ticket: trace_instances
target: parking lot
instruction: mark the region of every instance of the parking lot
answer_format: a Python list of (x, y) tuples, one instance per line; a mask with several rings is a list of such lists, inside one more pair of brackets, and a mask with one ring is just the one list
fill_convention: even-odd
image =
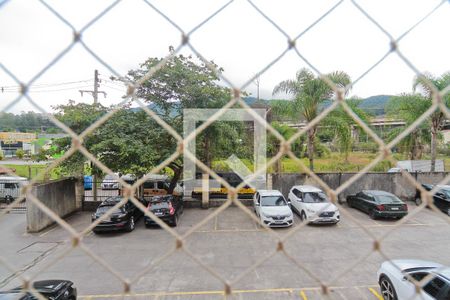
[[(341, 221), (337, 225), (313, 226), (300, 226), (300, 220), (296, 216), (294, 228), (275, 229), (276, 236), (260, 227), (237, 207), (229, 207), (204, 225), (195, 229), (187, 239), (183, 248), (194, 254), (197, 259), (231, 283), (234, 299), (322, 299), (321, 282), (333, 287), (330, 292), (331, 299), (380, 299), (377, 284), (376, 272), (381, 262), (385, 260), (381, 253), (373, 251), (373, 239), (369, 234), (378, 237), (390, 232), (382, 241), (381, 250), (388, 258), (413, 258), (430, 260), (450, 265), (450, 227), (445, 220), (446, 216), (427, 209), (422, 210), (410, 220), (396, 228), (396, 220), (371, 220), (366, 214), (344, 206), (341, 210)], [(182, 250), (178, 250), (157, 264), (161, 258), (175, 247), (175, 239), (161, 228), (145, 228), (142, 219), (137, 222), (137, 228), (130, 233), (87, 234), (83, 240), (83, 245), (123, 277), (131, 280), (131, 292), (145, 299), (223, 299), (224, 284), (208, 272)], [(0, 273), (2, 290), (17, 285), (19, 275), (40, 279), (56, 278), (73, 280), (82, 299), (113, 299), (122, 297), (123, 285), (117, 277), (78, 247), (72, 250), (68, 232), (58, 226), (51, 227), (38, 234), (27, 234), (25, 214), (13, 212), (0, 219), (2, 240), (4, 252), (2, 256), (16, 269), (22, 270), (15, 274), (3, 267)], [(185, 209), (178, 227), (174, 228), (179, 234), (185, 234), (216, 209)], [(90, 224), (90, 212), (79, 212), (67, 218), (67, 222), (80, 232)], [(278, 238), (290, 234), (292, 230), (298, 230), (287, 238), (284, 244), (284, 252), (277, 251)], [(261, 261), (260, 265), (252, 270), (248, 268)], [(145, 274), (140, 274), (144, 269), (153, 265)], [(417, 208), (410, 205), (410, 212)], [(142, 275), (137, 280), (133, 280), (138, 274)], [(311, 272), (312, 277), (302, 267)]]

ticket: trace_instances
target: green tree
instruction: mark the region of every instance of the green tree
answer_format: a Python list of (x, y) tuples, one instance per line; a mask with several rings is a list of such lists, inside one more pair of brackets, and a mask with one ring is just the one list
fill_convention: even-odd
[[(139, 87), (137, 91), (137, 96), (152, 105), (152, 109), (157, 112), (160, 116), (180, 134), (182, 133), (183, 110), (191, 108), (221, 108), (230, 100), (231, 91), (227, 88), (220, 86), (217, 72), (224, 71), (213, 62), (209, 62), (217, 71), (212, 70), (202, 61), (189, 56), (178, 55), (174, 56)], [(207, 166), (211, 167), (213, 158), (219, 156), (223, 149), (212, 145), (217, 143), (233, 147), (233, 143), (227, 143), (222, 136), (224, 135), (224, 126), (226, 126), (228, 135), (234, 135), (241, 130), (241, 126), (232, 126), (220, 124), (222, 122), (214, 122), (197, 137), (198, 153), (201, 159)], [(162, 62), (163, 58), (149, 58), (136, 70), (131, 70), (128, 74), (131, 80), (136, 81), (141, 79), (150, 70)], [(173, 47), (169, 49), (173, 54)], [(236, 131), (233, 134), (229, 130)]]
[[(331, 99), (334, 95), (333, 89), (323, 80), (319, 77), (316, 77), (310, 70), (303, 68), (297, 72), (295, 79), (282, 81), (273, 89), (273, 95), (281, 93), (285, 93), (294, 97), (289, 108), (289, 113), (299, 121), (301, 116), (309, 123), (317, 117), (318, 113), (319, 105), (325, 101)], [(311, 170), (314, 170), (314, 142), (317, 131), (317, 125), (310, 127), (307, 133), (307, 148), (309, 161)], [(339, 87), (343, 87), (347, 85), (351, 82), (349, 75), (341, 71), (336, 71), (326, 75), (331, 81)]]
[[(55, 106), (54, 108), (56, 111), (55, 117), (60, 121), (73, 130), (76, 134), (80, 134), (103, 115), (107, 113), (108, 109), (100, 104), (90, 104), (80, 103), (76, 104), (72, 100), (67, 103), (69, 104)], [(84, 174), (84, 166), (88, 158), (77, 152), (62, 162), (61, 167), (62, 173), (69, 175), (80, 176)], [(67, 137), (58, 139), (53, 142), (55, 147), (51, 154), (56, 153), (66, 152), (71, 148), (72, 142), (71, 137)], [(98, 141), (96, 136), (91, 134), (86, 137), (83, 142), (83, 144), (89, 151)], [(93, 168), (93, 175), (99, 175), (102, 173), (97, 168)], [(43, 156), (39, 156), (39, 158), (43, 158)]]
[[(450, 85), (450, 71), (442, 75), (437, 77), (430, 74), (426, 74), (415, 78), (413, 88), (415, 91), (418, 87), (421, 89), (423, 94), (429, 101), (429, 107), (432, 103), (433, 90), (431, 85), (430, 87), (430, 82), (438, 91), (442, 91)], [(440, 109), (431, 114), (431, 171), (434, 172), (435, 170), (435, 163), (437, 155), (437, 141), (439, 132), (440, 132), (445, 121), (445, 116)], [(446, 91), (448, 92), (443, 96), (443, 100), (446, 106), (450, 108), (450, 91)]]
[[(280, 133), (283, 138), (287, 140), (293, 136), (296, 132), (296, 129), (292, 128), (285, 124), (282, 124), (276, 121), (271, 123), (271, 126)], [(281, 145), (280, 140), (273, 135), (269, 133), (267, 143), (268, 147), (267, 151), (269, 156), (273, 157), (280, 151)], [(275, 163), (275, 173), (282, 173), (282, 157)], [(298, 140), (292, 144), (291, 143), (291, 148), (294, 153), (299, 151), (300, 146)]]
[(22, 159), (23, 159), (23, 158), (25, 154), (24, 150), (20, 149), (17, 149), (15, 155), (16, 153), (17, 158)]
[[(423, 96), (418, 94), (403, 94), (399, 96), (391, 97), (386, 106), (387, 117), (403, 119), (407, 128), (424, 113), (429, 109), (431, 102)], [(421, 159), (424, 148), (424, 143), (429, 143), (429, 130), (430, 122), (428, 121), (422, 123), (417, 127), (406, 137), (398, 145), (402, 152), (406, 152), (409, 153), (409, 159), (414, 160)], [(389, 134), (389, 140), (392, 140), (402, 132), (406, 128), (403, 127), (392, 130)]]
[[(338, 148), (342, 154), (343, 153), (345, 157), (345, 161), (348, 162), (348, 156), (354, 142), (352, 136), (352, 130), (361, 130), (360, 127), (346, 111), (340, 106), (339, 106), (326, 116), (323, 122), (323, 125), (331, 129), (333, 137), (333, 141), (338, 145)], [(353, 98), (346, 100), (347, 104), (351, 109), (361, 120), (367, 124), (370, 120), (370, 116), (363, 110), (359, 108), (359, 104), (362, 103), (360, 99)]]
[(1, 162), (4, 158), (4, 155), (2, 150), (0, 150), (0, 160)]

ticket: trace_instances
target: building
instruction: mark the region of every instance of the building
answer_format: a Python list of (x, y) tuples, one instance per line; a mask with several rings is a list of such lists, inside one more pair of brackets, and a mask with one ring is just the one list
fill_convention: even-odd
[(37, 135), (34, 133), (9, 132), (0, 132), (0, 149), (5, 157), (12, 157), (16, 155), (16, 150), (22, 150), (26, 153), (32, 154), (32, 143), (37, 139)]

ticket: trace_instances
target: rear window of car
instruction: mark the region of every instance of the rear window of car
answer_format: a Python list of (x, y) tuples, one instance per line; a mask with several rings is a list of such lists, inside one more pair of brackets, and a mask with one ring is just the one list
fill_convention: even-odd
[(169, 202), (165, 201), (160, 201), (162, 202), (151, 202), (150, 205), (151, 208), (154, 209), (169, 208)]
[(144, 185), (144, 188), (150, 189), (154, 188), (154, 182), (144, 182), (143, 187)]
[[(113, 205), (105, 205), (103, 206), (99, 206), (97, 209), (97, 213), (105, 213), (111, 209), (112, 207), (113, 209)], [(113, 212), (113, 214), (122, 213), (125, 211), (123, 207), (116, 209)]]
[(379, 195), (377, 196), (376, 197), (377, 201), (382, 204), (401, 204), (402, 202), (401, 200), (394, 196), (384, 195)]

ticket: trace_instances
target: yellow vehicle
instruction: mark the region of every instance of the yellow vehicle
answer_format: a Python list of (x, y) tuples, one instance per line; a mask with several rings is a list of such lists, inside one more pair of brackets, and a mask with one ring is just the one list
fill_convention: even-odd
[[(231, 172), (215, 172), (232, 186), (235, 187), (242, 183), (242, 179), (236, 174)], [(228, 189), (222, 185), (218, 188), (210, 187), (208, 193), (211, 198), (226, 198), (228, 193)], [(252, 198), (256, 190), (247, 185), (238, 190), (238, 194), (239, 198)], [(198, 199), (202, 197), (203, 189), (201, 186), (198, 186), (193, 188), (192, 194), (192, 198), (196, 198)], [(202, 179), (202, 174), (197, 172), (196, 179)], [(214, 180), (213, 179), (210, 175), (210, 180)]]
[[(170, 185), (170, 181), (167, 176), (163, 175), (153, 175), (153, 176), (145, 181), (143, 185), (143, 193), (144, 197), (150, 197), (155, 196), (164, 195), (168, 194), (169, 187)], [(172, 194), (176, 196), (182, 196), (183, 194), (183, 188), (177, 183), (176, 187), (174, 189)]]

